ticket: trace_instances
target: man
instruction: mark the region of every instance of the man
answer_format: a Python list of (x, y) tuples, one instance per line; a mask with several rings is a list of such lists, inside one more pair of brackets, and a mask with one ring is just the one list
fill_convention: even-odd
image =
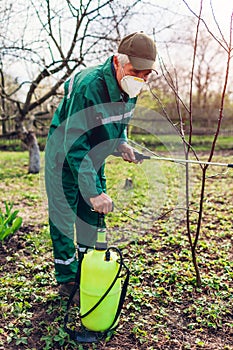
[(113, 210), (113, 200), (106, 194), (106, 184), (104, 172), (104, 159), (118, 149), (125, 161), (137, 163), (133, 149), (127, 144), (126, 127), (132, 116), (137, 97), (152, 70), (155, 68), (156, 48), (154, 41), (148, 36), (142, 32), (136, 32), (127, 36), (120, 42), (117, 55), (108, 58), (104, 64), (93, 68), (88, 68), (78, 73), (65, 84), (65, 95), (54, 116), (50, 127), (45, 155), (46, 163), (46, 188), (48, 197), (50, 233), (52, 238), (55, 262), (55, 276), (60, 288), (60, 295), (70, 295), (76, 276), (78, 265), (74, 240), (74, 226), (76, 226), (77, 240), (79, 248), (79, 256), (88, 248), (95, 244), (99, 213), (106, 214)]

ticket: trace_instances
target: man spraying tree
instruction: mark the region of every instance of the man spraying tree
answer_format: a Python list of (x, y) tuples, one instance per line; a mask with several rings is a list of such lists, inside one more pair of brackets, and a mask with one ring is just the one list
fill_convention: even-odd
[[(137, 97), (151, 72), (155, 69), (156, 47), (153, 39), (142, 32), (137, 32), (124, 37), (119, 45), (117, 54), (109, 57), (103, 65), (81, 71), (65, 83), (65, 95), (54, 115), (49, 132), (45, 156), (46, 161), (45, 174), (48, 199), (50, 232), (53, 244), (55, 268), (55, 276), (60, 288), (60, 295), (69, 295), (73, 287), (78, 267), (75, 244), (77, 241), (79, 257), (90, 247), (95, 245), (99, 213), (108, 214), (113, 208), (113, 202), (106, 192), (106, 181), (104, 171), (104, 162), (107, 156), (117, 150), (125, 161), (137, 163), (133, 148), (127, 144), (126, 128), (133, 114)], [(74, 227), (76, 227), (77, 236), (74, 240)]]

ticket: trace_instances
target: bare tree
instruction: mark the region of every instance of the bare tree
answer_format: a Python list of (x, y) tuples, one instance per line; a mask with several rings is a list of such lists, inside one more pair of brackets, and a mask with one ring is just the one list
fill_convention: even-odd
[[(218, 138), (223, 118), (223, 112), (229, 78), (229, 74), (230, 64), (232, 57), (233, 45), (232, 40), (233, 12), (231, 15), (229, 21), (229, 41), (226, 40), (217, 22), (213, 11), (213, 16), (218, 28), (221, 39), (218, 39), (216, 35), (213, 34), (206, 23), (202, 18), (202, 10), (203, 0), (201, 0), (199, 14), (196, 14), (189, 8), (196, 17), (197, 19), (196, 34), (194, 44), (192, 70), (190, 82), (190, 97), (188, 110), (189, 114), (190, 131), (189, 136), (188, 145), (186, 148), (186, 156), (187, 160), (191, 149), (192, 141), (193, 120), (192, 115), (192, 102), (193, 84), (194, 80), (197, 55), (197, 48), (199, 44), (199, 39), (200, 25), (203, 24), (210, 36), (218, 43), (219, 47), (224, 50), (226, 59), (225, 68), (225, 73), (223, 77), (223, 83), (222, 92), (219, 101), (219, 114), (214, 137), (211, 147), (208, 159), (208, 162), (211, 162), (214, 154), (216, 142)], [(193, 236), (191, 228), (190, 211), (190, 205), (188, 189), (189, 188), (188, 163), (186, 169), (187, 177), (186, 188), (187, 230), (189, 240), (192, 253), (193, 261), (196, 273), (197, 285), (201, 286), (201, 278), (199, 270), (196, 251), (200, 234), (203, 215), (203, 209), (205, 194), (205, 190), (207, 174), (207, 170), (210, 164), (200, 165), (202, 174), (199, 202), (199, 208), (195, 234)]]
[[(1, 118), (3, 122), (10, 118), (15, 120), (15, 131), (20, 138), (28, 146), (30, 157), (29, 172), (38, 173), (40, 168), (39, 159), (39, 149), (33, 126), (33, 119), (30, 127), (26, 127), (25, 121), (27, 116), (33, 113), (36, 108), (56, 95), (64, 81), (76, 70), (91, 62), (95, 64), (109, 53), (113, 51), (120, 38), (120, 29), (127, 24), (127, 19), (134, 7), (141, 0), (136, 0), (129, 5), (124, 5), (119, 1), (108, 0), (77, 2), (69, 0), (61, 1), (44, 0), (40, 2), (33, 0), (27, 0), (22, 4), (6, 1), (3, 7), (5, 16), (0, 17), (0, 26), (4, 29), (0, 35), (0, 78)], [(4, 80), (6, 73), (16, 76), (16, 70), (22, 71), (22, 68), (27, 69), (28, 79), (19, 77), (16, 89), (10, 92)], [(5, 107), (7, 103), (13, 106), (13, 115), (9, 115)]]
[[(201, 286), (201, 276), (198, 264), (198, 260), (197, 249), (200, 236), (203, 216), (207, 171), (210, 164), (202, 164), (198, 154), (192, 146), (194, 122), (194, 94), (197, 93), (202, 111), (205, 106), (208, 92), (211, 81), (212, 68), (211, 61), (211, 57), (215, 54), (209, 56), (209, 60), (207, 63), (205, 54), (210, 40), (214, 40), (217, 44), (218, 50), (222, 52), (224, 65), (222, 71), (221, 92), (218, 96), (218, 115), (214, 123), (215, 131), (207, 162), (211, 163), (215, 150), (216, 143), (219, 135), (223, 119), (224, 104), (227, 99), (227, 89), (229, 82), (230, 64), (232, 59), (233, 45), (232, 39), (233, 17), (233, 12), (229, 17), (229, 40), (226, 40), (216, 19), (213, 9), (212, 15), (218, 29), (218, 33), (219, 37), (211, 31), (206, 22), (202, 16), (203, 0), (200, 1), (199, 13), (195, 13), (189, 6), (187, 2), (183, 0), (186, 5), (192, 14), (196, 18), (195, 33), (193, 43), (193, 52), (191, 62), (191, 68), (189, 71), (189, 80), (188, 99), (182, 97), (182, 93), (179, 89), (179, 75), (175, 69), (172, 73), (162, 61), (161, 66), (163, 75), (168, 85), (173, 92), (176, 105), (176, 113), (179, 120), (179, 125), (174, 123), (162, 102), (156, 93), (152, 91), (155, 98), (160, 104), (163, 113), (168, 120), (178, 132), (183, 142), (186, 165), (186, 221), (187, 235), (191, 251), (193, 264), (195, 269), (197, 286)], [(190, 167), (189, 163), (190, 155), (193, 155), (200, 164), (201, 176), (200, 186), (199, 203), (194, 203), (199, 207), (198, 211), (193, 208), (191, 203), (190, 186)], [(205, 29), (207, 39), (203, 41), (203, 34)], [(188, 122), (188, 135), (184, 127)], [(188, 115), (187, 120), (184, 119), (184, 115)], [(205, 64), (205, 70), (202, 69)], [(216, 72), (213, 66), (213, 72)]]

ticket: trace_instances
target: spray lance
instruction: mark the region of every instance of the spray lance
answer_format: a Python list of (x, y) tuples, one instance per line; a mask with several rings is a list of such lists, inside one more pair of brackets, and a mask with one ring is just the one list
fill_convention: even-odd
[[(65, 318), (65, 329), (72, 339), (80, 343), (91, 343), (100, 341), (109, 331), (113, 331), (118, 325), (120, 313), (125, 299), (129, 278), (129, 270), (124, 263), (121, 251), (116, 247), (108, 247), (106, 236), (106, 229), (104, 221), (104, 214), (99, 214), (99, 220), (97, 232), (97, 240), (94, 248), (84, 255), (79, 266), (78, 276), (79, 281), (80, 301), (80, 310), (79, 314), (82, 326), (80, 332), (71, 329), (67, 327), (68, 319), (68, 312), (73, 296), (77, 290), (72, 292), (67, 305), (67, 312)], [(125, 270), (124, 274), (121, 272)]]
[[(141, 160), (149, 159), (158, 160), (163, 160), (172, 162), (177, 163), (185, 163), (205, 165), (220, 166), (226, 167), (233, 168), (233, 164), (224, 163), (218, 162), (212, 162), (195, 160), (185, 159), (171, 158), (167, 157), (155, 156), (151, 156), (145, 155), (141, 153), (134, 150), (134, 153), (136, 160), (140, 161)], [(121, 157), (121, 152), (114, 152), (113, 155), (117, 157)]]

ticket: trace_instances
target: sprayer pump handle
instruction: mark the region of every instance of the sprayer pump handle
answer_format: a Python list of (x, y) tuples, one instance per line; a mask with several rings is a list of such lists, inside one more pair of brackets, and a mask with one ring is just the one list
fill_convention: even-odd
[(98, 227), (100, 228), (104, 228), (105, 226), (104, 220), (105, 216), (103, 213), (99, 213), (98, 216)]

